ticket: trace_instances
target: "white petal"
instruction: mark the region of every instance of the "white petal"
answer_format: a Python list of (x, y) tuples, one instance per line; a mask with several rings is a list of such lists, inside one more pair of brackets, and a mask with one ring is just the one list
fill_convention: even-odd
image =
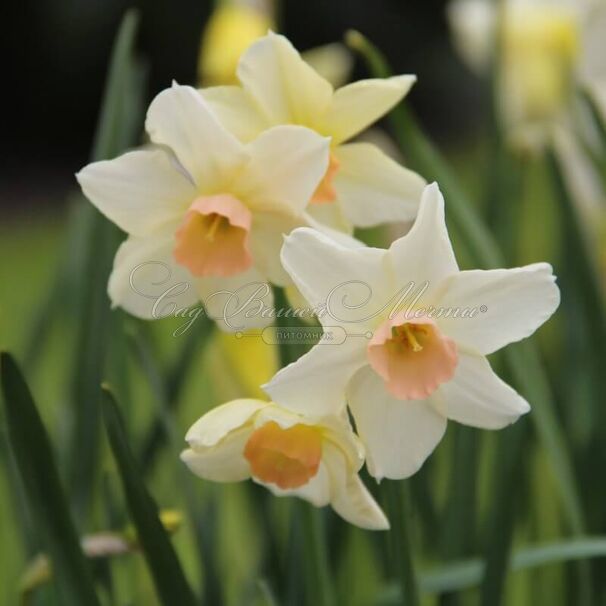
[(175, 262), (173, 257), (174, 237), (170, 230), (143, 237), (132, 236), (122, 243), (117, 252), (108, 286), (108, 293), (113, 305), (121, 307), (134, 316), (145, 319), (157, 319), (171, 316), (178, 310), (194, 305), (199, 300), (196, 288), (196, 281), (186, 269)]
[(426, 186), (422, 196), (419, 213), (411, 230), (404, 236), (393, 242), (389, 250), (394, 274), (397, 282), (402, 287), (413, 281), (417, 287), (429, 281), (429, 287), (425, 296), (431, 300), (431, 293), (438, 287), (444, 278), (458, 272), (458, 268), (446, 226), (444, 212), (444, 199), (436, 183)]
[(327, 312), (321, 319), (322, 325), (343, 326), (351, 333), (363, 333), (375, 323), (378, 310), (385, 306), (393, 295), (391, 277), (385, 269), (387, 251), (372, 248), (343, 246), (324, 234), (310, 228), (298, 228), (286, 237), (281, 254), (282, 263), (303, 295), (313, 307), (325, 307)]
[(196, 284), (197, 290), (209, 317), (216, 321), (218, 327), (227, 332), (240, 332), (256, 328), (264, 328), (274, 323), (274, 317), (268, 313), (274, 310), (272, 289), (268, 284), (266, 279), (255, 266), (246, 271), (230, 277), (208, 277), (198, 280)]
[(452, 380), (440, 386), (439, 391), (448, 418), (466, 425), (488, 429), (499, 429), (516, 421), (520, 415), (527, 413), (530, 409), (528, 403), (514, 390), (500, 379), (492, 370), (487, 360), (482, 356), (471, 355), (460, 352), (456, 373)]
[(299, 214), (303, 211), (327, 170), (329, 151), (329, 140), (304, 127), (296, 126), (277, 126), (264, 132), (246, 147), (251, 157), (242, 173), (234, 183), (234, 191), (254, 209), (295, 214)]
[(216, 407), (212, 409), (195, 422), (188, 431), (185, 438), (191, 448), (198, 449), (214, 446), (229, 433), (241, 427), (250, 421), (251, 417), (267, 406), (266, 402), (255, 399), (237, 399)]
[(408, 92), (416, 80), (416, 76), (410, 75), (404, 75), (383, 79), (373, 79), (361, 80), (345, 86), (339, 89), (334, 93), (330, 107), (318, 131), (332, 135), (334, 144), (338, 144), (351, 138), (375, 122), (395, 106)]
[(364, 485), (357, 473), (351, 471), (347, 466), (342, 453), (335, 447), (327, 443), (324, 448), (323, 458), (331, 475), (333, 496), (331, 502), (333, 509), (345, 520), (359, 527), (371, 530), (383, 530), (389, 528), (389, 523), (384, 513)]
[(369, 227), (382, 223), (412, 221), (416, 216), (426, 182), (420, 176), (397, 163), (373, 145), (368, 143), (355, 143), (339, 146), (334, 152), (340, 163), (339, 170), (334, 181), (339, 203), (346, 218), (356, 227)]
[(367, 365), (357, 372), (348, 386), (348, 401), (358, 433), (366, 448), (368, 469), (370, 474), (378, 480), (383, 478), (400, 479), (413, 475), (422, 465), (442, 438), (446, 428), (446, 418), (438, 412), (436, 403), (432, 399), (409, 401), (397, 400), (386, 391), (383, 380)]
[(96, 162), (84, 167), (77, 175), (78, 181), (88, 199), (109, 219), (126, 232), (133, 235), (144, 235), (171, 221), (178, 221), (196, 196), (193, 184), (175, 167), (174, 160), (163, 150), (139, 150), (127, 153), (113, 160)]
[(248, 158), (243, 145), (221, 125), (201, 96), (196, 90), (188, 86), (180, 86), (174, 83), (172, 88), (165, 90), (156, 96), (147, 111), (146, 128), (153, 142), (170, 147), (197, 185), (200, 192), (216, 193), (217, 189), (231, 180), (234, 174)]
[(269, 126), (252, 102), (248, 94), (239, 86), (216, 86), (198, 90), (224, 127), (241, 141), (248, 144)]
[(251, 45), (241, 58), (238, 66), (237, 75), (247, 93), (251, 95), (267, 120), (273, 124), (286, 124), (290, 123), (313, 126), (317, 115), (325, 112), (331, 101), (333, 91), (332, 86), (308, 65), (285, 37), (271, 33)]
[(321, 344), (315, 346), (295, 362), (280, 370), (268, 384), (262, 386), (263, 390), (277, 403), (296, 412), (316, 417), (337, 413), (345, 407), (345, 387), (356, 370), (366, 363), (366, 338), (349, 336), (345, 342), (337, 345)]
[(250, 431), (246, 428), (242, 428), (231, 433), (215, 446), (199, 449), (186, 449), (181, 454), (181, 458), (193, 473), (204, 479), (217, 482), (235, 482), (250, 478), (250, 467), (243, 454), (246, 443), (250, 435)]
[(486, 355), (495, 351), (506, 345), (528, 337), (552, 315), (559, 305), (560, 296), (550, 264), (539, 263), (520, 268), (510, 269), (464, 271), (449, 278), (443, 285), (444, 290), (437, 307), (452, 308), (468, 308), (478, 310), (472, 318), (453, 317), (438, 319), (439, 327), (460, 345)]
[[(304, 213), (310, 217), (317, 224), (315, 226), (325, 226), (338, 233), (353, 234), (354, 227), (345, 217), (340, 204), (336, 203), (329, 204), (309, 204)], [(314, 226), (312, 222), (309, 226)]]

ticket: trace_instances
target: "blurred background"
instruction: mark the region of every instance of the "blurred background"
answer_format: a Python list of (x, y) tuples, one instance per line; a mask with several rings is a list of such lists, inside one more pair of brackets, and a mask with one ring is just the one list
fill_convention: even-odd
[[(197, 84), (201, 35), (214, 7), (211, 1), (29, 0), (9, 8), (0, 42), (4, 64), (4, 152), (0, 170), (0, 343), (20, 360), (50, 435), (76, 523), (83, 535), (108, 530), (132, 533), (114, 465), (102, 438), (94, 400), (99, 381), (110, 376), (122, 401), (129, 435), (148, 487), (163, 511), (187, 576), (208, 604), (313, 604), (303, 578), (302, 533), (295, 525), (301, 506), (288, 499), (269, 499), (252, 485), (210, 485), (188, 475), (177, 458), (186, 428), (209, 408), (236, 396), (259, 394), (258, 386), (275, 371), (276, 352), (235, 348), (229, 337), (208, 333), (213, 348), (171, 339), (171, 320), (145, 326), (117, 311), (109, 313), (105, 290), (107, 270), (120, 235), (83, 243), (90, 235), (82, 210), (90, 205), (78, 194), (73, 174), (90, 161), (114, 40), (126, 9), (138, 8), (140, 19), (135, 41), (140, 108), (174, 80), (184, 84)], [(498, 434), (454, 426), (420, 473), (412, 480), (413, 546), (425, 604), (455, 605), (606, 604), (604, 560), (584, 558), (606, 554), (604, 466), (606, 347), (603, 307), (605, 243), (604, 193), (600, 190), (594, 231), (577, 225), (571, 205), (560, 202), (566, 186), (545, 153), (506, 150), (495, 109), (494, 69), (483, 76), (469, 68), (454, 48), (445, 1), (405, 2), (398, 0), (282, 0), (276, 10), (278, 28), (302, 51), (342, 40), (346, 30), (357, 29), (381, 49), (395, 73), (415, 73), (419, 78), (406, 102), (454, 170), (477, 215), (488, 225), (507, 266), (546, 260), (554, 264), (564, 295), (560, 312), (536, 337), (544, 372), (536, 374), (534, 357), (515, 369), (499, 356), (492, 364), (538, 408), (515, 426)], [(63, 605), (34, 559), (42, 548), (9, 451), (5, 421), (0, 414), (0, 604)], [(401, 604), (387, 536), (350, 528), (329, 511), (324, 514), (337, 605)], [(111, 555), (94, 569), (104, 604), (144, 606), (159, 604), (141, 554)], [(462, 268), (477, 267), (465, 228), (450, 224)], [(496, 584), (499, 601), (483, 584), (480, 556), (502, 574)], [(393, 124), (383, 121), (383, 140), (389, 152), (407, 161), (410, 150), (398, 150), (385, 133), (394, 134)], [(352, 52), (351, 81), (369, 76), (367, 66)], [(504, 574), (510, 545), (520, 572)], [(157, 424), (165, 404), (173, 407), (170, 420)], [(361, 235), (376, 243), (386, 234), (379, 231)], [(592, 543), (565, 543), (590, 534)], [(87, 249), (88, 265), (80, 263), (79, 251)], [(383, 503), (382, 488), (370, 486)], [(602, 146), (601, 177), (606, 184)], [(31, 595), (21, 589), (41, 585)]]
[[(27, 0), (9, 16), (2, 42), (6, 61), (5, 87), (12, 92), (5, 100), (9, 111), (4, 130), (8, 152), (3, 160), (0, 198), (4, 218), (26, 213), (30, 208), (55, 215), (62, 208), (68, 191), (74, 187), (73, 174), (87, 162), (101, 101), (112, 43), (120, 20), (129, 5), (141, 10), (141, 23), (137, 46), (149, 70), (146, 100), (150, 99), (174, 79), (181, 83), (196, 83), (198, 53), (202, 28), (211, 11), (212, 2), (201, 0), (153, 0), (146, 2), (54, 0)], [(301, 50), (341, 40), (348, 29), (357, 29), (378, 42), (397, 72), (418, 74), (420, 78), (411, 100), (436, 134), (449, 140), (472, 135), (480, 107), (478, 82), (454, 55), (448, 36), (445, 12), (446, 2), (436, 0), (420, 3), (380, 0), (370, 5), (363, 0), (308, 1), (304, 3), (286, 0), (280, 7), (280, 29)]]

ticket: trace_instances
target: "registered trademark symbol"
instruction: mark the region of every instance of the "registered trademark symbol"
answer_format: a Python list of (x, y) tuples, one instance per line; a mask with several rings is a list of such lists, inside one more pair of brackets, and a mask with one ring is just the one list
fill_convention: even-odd
[(483, 313), (487, 312), (487, 306), (485, 305), (481, 305), (479, 309), (481, 313)]

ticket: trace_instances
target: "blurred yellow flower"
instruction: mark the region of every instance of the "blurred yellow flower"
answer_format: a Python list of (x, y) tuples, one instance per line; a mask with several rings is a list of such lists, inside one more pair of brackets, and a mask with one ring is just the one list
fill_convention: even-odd
[(221, 4), (215, 9), (207, 23), (203, 33), (198, 66), (200, 82), (205, 85), (214, 85), (233, 84), (237, 83), (236, 70), (240, 56), (255, 40), (265, 35), (269, 29), (274, 27), (273, 21), (266, 12), (241, 2), (227, 2)]
[(276, 347), (265, 342), (257, 332), (250, 334), (246, 332), (235, 334), (221, 332), (216, 335), (217, 345), (224, 356), (230, 372), (235, 378), (241, 395), (245, 394), (254, 397), (263, 397), (263, 393), (259, 386), (269, 380), (278, 370), (278, 359)]
[[(204, 86), (238, 84), (236, 72), (240, 56), (256, 40), (266, 35), (269, 30), (276, 29), (270, 6), (271, 2), (247, 2), (247, 0), (224, 0), (212, 13), (204, 29), (201, 42), (198, 65), (198, 76), (200, 84)], [(345, 84), (351, 70), (353, 61), (349, 52), (341, 43), (332, 43), (313, 48), (301, 54), (308, 63), (335, 87)]]
[(185, 438), (190, 447), (180, 455), (192, 472), (204, 479), (220, 482), (235, 482), (251, 478), (278, 496), (297, 496), (319, 507), (331, 505), (338, 514), (350, 523), (369, 529), (386, 529), (390, 526), (383, 513), (363, 484), (357, 473), (364, 462), (363, 449), (346, 418), (329, 416), (315, 419), (288, 411), (272, 403), (251, 399), (242, 399), (229, 402), (213, 409), (200, 418), (189, 430)]

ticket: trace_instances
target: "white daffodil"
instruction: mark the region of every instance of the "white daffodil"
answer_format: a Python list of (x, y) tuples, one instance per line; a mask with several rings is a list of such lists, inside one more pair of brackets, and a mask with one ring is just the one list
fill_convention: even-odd
[(384, 115), (404, 97), (415, 81), (415, 76), (407, 75), (383, 79), (362, 80), (334, 90), (332, 85), (308, 64), (285, 37), (271, 33), (252, 44), (240, 59), (236, 75), (241, 85), (206, 88), (200, 91), (227, 128), (243, 141), (249, 141), (270, 126), (285, 124), (303, 125), (331, 139), (330, 160), (323, 179), (311, 196), (308, 211), (320, 221), (342, 231), (350, 231), (353, 226), (367, 227), (381, 223), (412, 220), (416, 214), (421, 193), (425, 183), (421, 177), (392, 160), (372, 144), (347, 142)]
[(538, 147), (549, 141), (555, 124), (565, 124), (569, 121), (576, 84), (585, 87), (602, 107), (606, 117), (606, 55), (603, 51), (603, 41), (606, 34), (606, 4), (601, 0), (506, 0), (502, 4), (487, 0), (456, 0), (450, 4), (448, 13), (456, 44), (462, 56), (473, 69), (481, 73), (489, 69), (498, 25), (501, 33), (498, 99), (500, 110), (513, 142), (524, 147)]
[(214, 408), (198, 420), (188, 431), (186, 437), (189, 447), (181, 456), (192, 472), (205, 479), (220, 482), (235, 482), (251, 478), (278, 496), (298, 496), (318, 507), (329, 505), (348, 522), (367, 529), (387, 529), (389, 524), (383, 513), (359, 478), (358, 471), (363, 463), (363, 448), (345, 418), (329, 417), (313, 420), (307, 416), (301, 416), (271, 403), (253, 399), (239, 399)]
[(269, 324), (271, 319), (242, 306), (247, 300), (263, 301), (264, 309), (272, 306), (272, 295), (264, 281), (285, 287), (291, 281), (280, 265), (279, 254), (283, 235), (296, 226), (311, 225), (302, 212), (326, 170), (329, 153), (329, 141), (306, 128), (295, 126), (280, 126), (265, 131), (249, 143), (242, 144), (219, 123), (195, 88), (175, 84), (154, 99), (147, 113), (146, 129), (155, 148), (132, 151), (112, 160), (92, 163), (76, 175), (84, 193), (99, 210), (130, 236), (118, 249), (109, 283), (109, 293), (112, 303), (139, 317), (154, 318), (176, 313), (202, 299), (210, 316), (223, 321), (221, 327), (236, 330)]
[(372, 248), (347, 248), (310, 229), (298, 229), (286, 238), (281, 261), (308, 302), (327, 311), (319, 316), (326, 333), (335, 325), (349, 333), (345, 343), (331, 346), (326, 338), (296, 362), (281, 370), (264, 388), (274, 401), (296, 412), (317, 415), (336, 413), (348, 403), (359, 435), (365, 446), (369, 471), (375, 478), (403, 478), (415, 473), (442, 437), (449, 419), (471, 426), (493, 429), (502, 428), (530, 410), (527, 402), (493, 372), (485, 356), (509, 344), (529, 336), (552, 315), (560, 301), (551, 266), (541, 263), (520, 268), (485, 271), (459, 271), (444, 221), (444, 201), (436, 184), (426, 187), (416, 222), (408, 234), (393, 243), (388, 250)]

